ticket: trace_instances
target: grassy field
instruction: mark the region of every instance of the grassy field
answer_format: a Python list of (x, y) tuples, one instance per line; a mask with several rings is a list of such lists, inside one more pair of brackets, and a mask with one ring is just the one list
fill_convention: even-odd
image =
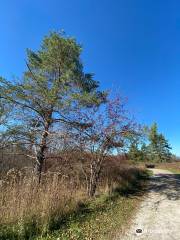
[(123, 189), (117, 189), (111, 196), (103, 195), (97, 198), (83, 206), (79, 212), (73, 215), (62, 224), (61, 230), (57, 230), (50, 234), (45, 237), (38, 237), (34, 239), (38, 240), (68, 240), (72, 239), (79, 240), (109, 240), (114, 238), (118, 231), (118, 234), (122, 233), (129, 224), (134, 213), (139, 205), (145, 190), (144, 187), (144, 181), (142, 178), (140, 182)]
[(168, 170), (176, 174), (180, 174), (180, 161), (178, 162), (164, 163), (159, 163), (157, 166), (157, 168)]
[(95, 239), (100, 240), (111, 239), (115, 234), (117, 230), (121, 231), (123, 230), (123, 226), (127, 225), (139, 202), (139, 198), (128, 198), (120, 196), (115, 196), (117, 197), (111, 199), (106, 196), (101, 196), (101, 197), (92, 202), (88, 206), (85, 211), (73, 216), (62, 226), (61, 230), (58, 230), (53, 233), (49, 234), (45, 237), (37, 237), (36, 239), (41, 240), (39, 239), (48, 240), (53, 240), (57, 239), (62, 240), (77, 239), (75, 240)]
[(144, 192), (144, 183), (148, 175), (144, 170), (140, 169), (128, 168), (130, 169), (123, 169), (120, 179), (110, 194), (104, 189), (99, 192), (98, 196), (92, 199), (85, 198), (84, 190), (79, 188), (77, 189), (73, 186), (69, 187), (65, 185), (62, 186), (62, 179), (57, 179), (54, 177), (50, 180), (44, 181), (43, 185), (37, 188), (27, 179), (17, 180), (17, 176), (13, 179), (11, 175), (11, 182), (6, 181), (0, 199), (0, 240), (24, 240), (28, 239), (41, 240), (39, 239), (48, 240), (68, 240), (72, 239), (77, 240), (104, 239), (111, 239), (116, 232), (123, 231), (123, 227), (127, 225), (140, 201)]
[(117, 234), (121, 234), (125, 231), (126, 227), (130, 225), (131, 219), (136, 210), (140, 203), (145, 192), (146, 181), (149, 173), (144, 173), (134, 182), (132, 182), (123, 187), (118, 188), (113, 192), (111, 196), (106, 195), (102, 195), (84, 205), (78, 212), (68, 218), (62, 226), (61, 230), (58, 230), (52, 233), (45, 237), (39, 237), (35, 240), (53, 240), (57, 239), (62, 240), (74, 239), (79, 240), (90, 240), (94, 239), (101, 240), (110, 240), (114, 238)]

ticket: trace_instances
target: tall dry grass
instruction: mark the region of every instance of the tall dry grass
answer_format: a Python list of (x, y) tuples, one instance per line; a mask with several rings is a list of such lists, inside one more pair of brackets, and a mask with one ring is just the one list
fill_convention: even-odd
[[(82, 173), (72, 174), (70, 173), (66, 175), (56, 172), (55, 173), (49, 172), (43, 174), (41, 185), (37, 184), (30, 170), (22, 171), (10, 169), (0, 182), (0, 239), (30, 239), (35, 235), (44, 235), (48, 232), (57, 229), (63, 225), (72, 213), (78, 212), (79, 208), (88, 201), (85, 181)], [(118, 163), (117, 159), (112, 159), (110, 162), (105, 164), (99, 183), (97, 194), (109, 193), (110, 195), (116, 188), (128, 188), (128, 186), (133, 184), (138, 178), (141, 171), (127, 164), (121, 164), (121, 160)]]
[(70, 213), (74, 211), (78, 208), (80, 202), (85, 199), (85, 190), (82, 186), (78, 186), (72, 182), (67, 181), (64, 177), (57, 173), (44, 175), (42, 182), (39, 186), (34, 179), (28, 175), (27, 176), (13, 169), (8, 172), (5, 178), (1, 180), (0, 209), (0, 239), (7, 233), (13, 225), (14, 233), (18, 239), (29, 238), (29, 235), (39, 234), (43, 234), (54, 228)]
[(169, 170), (175, 173), (180, 173), (180, 160), (177, 161), (164, 163), (161, 163), (157, 164), (157, 168), (160, 168)]

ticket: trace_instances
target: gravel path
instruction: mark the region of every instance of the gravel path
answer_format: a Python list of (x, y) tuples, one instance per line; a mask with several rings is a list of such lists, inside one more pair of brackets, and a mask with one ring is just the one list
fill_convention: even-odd
[[(152, 169), (154, 174), (151, 179), (149, 187), (149, 192), (147, 196), (141, 204), (139, 209), (133, 220), (130, 228), (129, 226), (127, 232), (124, 237), (117, 237), (116, 240), (137, 240), (135, 239), (144, 240), (180, 240), (180, 178), (178, 178), (178, 175), (175, 175), (170, 172), (166, 170), (156, 169)], [(137, 229), (140, 229), (141, 233), (137, 233)]]

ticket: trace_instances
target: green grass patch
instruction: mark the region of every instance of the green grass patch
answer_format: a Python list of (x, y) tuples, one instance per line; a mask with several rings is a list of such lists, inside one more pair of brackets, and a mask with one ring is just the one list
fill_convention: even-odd
[(85, 213), (78, 214), (78, 216), (72, 216), (71, 220), (68, 221), (65, 225), (60, 228), (62, 229), (54, 232), (55, 233), (50, 234), (45, 237), (39, 237), (35, 239), (40, 240), (56, 240), (54, 239), (64, 240), (77, 239), (75, 240), (96, 239), (110, 239), (114, 233), (113, 233), (117, 228), (121, 228), (123, 224), (127, 224), (131, 215), (132, 215), (137, 205), (137, 199), (133, 198), (119, 197), (112, 200), (105, 196), (102, 196), (89, 205), (88, 211)]

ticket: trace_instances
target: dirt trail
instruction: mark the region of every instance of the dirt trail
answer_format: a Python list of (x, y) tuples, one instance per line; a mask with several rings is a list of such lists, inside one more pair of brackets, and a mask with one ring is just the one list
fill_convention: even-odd
[[(146, 196), (133, 220), (131, 227), (127, 227), (127, 231), (124, 237), (120, 236), (115, 239), (118, 240), (137, 240), (135, 239), (144, 240), (180, 240), (180, 177), (179, 177), (166, 170), (156, 169), (152, 169), (154, 174), (151, 178), (147, 198)], [(143, 231), (140, 233), (136, 233), (137, 229), (141, 229)]]

